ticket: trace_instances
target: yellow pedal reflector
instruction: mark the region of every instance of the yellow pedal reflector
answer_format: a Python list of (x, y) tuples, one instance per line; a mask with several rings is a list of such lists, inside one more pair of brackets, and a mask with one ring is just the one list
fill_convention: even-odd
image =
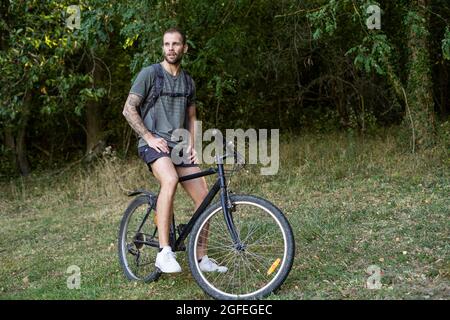
[(267, 276), (268, 275), (272, 274), (279, 265), (281, 261), (281, 260), (279, 257), (272, 265), (267, 272)]
[(157, 224), (157, 215), (155, 214), (153, 219), (155, 224), (156, 226)]

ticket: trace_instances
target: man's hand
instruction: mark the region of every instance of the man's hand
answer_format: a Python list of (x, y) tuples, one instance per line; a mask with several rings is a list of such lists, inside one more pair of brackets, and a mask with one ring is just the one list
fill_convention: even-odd
[(157, 137), (153, 136), (155, 135), (149, 134), (144, 137), (144, 139), (148, 145), (149, 146), (156, 150), (158, 152), (170, 153), (166, 140), (162, 138)]
[(197, 152), (196, 152), (195, 148), (192, 147), (192, 145), (189, 145), (186, 151), (189, 158), (188, 158), (190, 162), (194, 164), (198, 164)]

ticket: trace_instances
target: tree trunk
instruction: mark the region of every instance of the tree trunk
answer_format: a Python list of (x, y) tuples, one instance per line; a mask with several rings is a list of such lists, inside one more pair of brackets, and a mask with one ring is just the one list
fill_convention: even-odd
[[(86, 150), (87, 156), (86, 160), (89, 161), (94, 157), (100, 153), (101, 153), (104, 147), (104, 143), (102, 140), (103, 133), (102, 130), (102, 100), (96, 101), (92, 100), (87, 103), (86, 108), (86, 128), (87, 132), (86, 143)], [(92, 54), (93, 70), (93, 88), (99, 85), (103, 74), (103, 70), (99, 63), (95, 63), (95, 59)]]
[(5, 127), (4, 131), (5, 143), (6, 146), (8, 150), (9, 148), (8, 156), (9, 154), (9, 160), (12, 168), (18, 168), (16, 158), (16, 153), (15, 140), (12, 132), (11, 127)]
[(28, 122), (28, 113), (30, 109), (31, 98), (31, 94), (27, 93), (24, 100), (23, 111), (20, 122), (16, 128), (16, 132), (13, 132), (12, 127), (7, 127), (4, 129), (5, 135), (5, 143), (7, 148), (11, 150), (11, 154), (10, 159), (11, 163), (17, 170), (20, 174), (26, 176), (31, 172), (29, 163), (27, 158), (26, 137), (27, 128)]
[(32, 97), (31, 93), (28, 90), (25, 94), (23, 109), (21, 120), (19, 125), (17, 137), (15, 142), (16, 146), (16, 154), (18, 167), (21, 174), (25, 176), (29, 174), (31, 170), (30, 169), (29, 163), (27, 159), (26, 136), (27, 129), (29, 116), (29, 113), (31, 109)]
[(446, 119), (448, 115), (449, 95), (449, 78), (445, 63), (443, 62), (442, 62), (439, 68), (440, 90), (440, 114), (442, 118), (442, 119)]
[[(5, 20), (3, 21), (8, 24), (9, 20), (8, 14), (9, 6), (9, 1), (0, 1), (0, 19), (1, 19)], [(5, 28), (1, 28), (0, 31), (0, 50), (5, 50), (6, 48), (6, 38), (8, 33), (7, 32)]]
[(25, 140), (27, 124), (28, 120), (24, 118), (24, 123), (20, 126), (16, 141), (16, 150), (17, 164), (21, 174), (25, 176), (27, 176), (30, 172), (30, 167), (27, 158), (26, 138)]
[[(11, 127), (7, 127), (4, 129), (5, 135), (5, 144), (11, 151), (10, 161), (13, 167), (17, 168), (18, 172), (26, 177), (30, 172), (30, 166), (27, 158), (26, 137), (29, 114), (31, 108), (32, 96), (30, 92), (26, 91), (22, 107), (21, 118), (14, 132)], [(5, 23), (9, 23), (9, 19), (8, 12), (10, 4), (10, 1), (0, 1), (0, 18), (4, 20)], [(8, 32), (4, 29), (0, 29), (0, 50), (7, 50), (7, 40)]]
[(412, 144), (413, 152), (417, 147), (426, 148), (434, 144), (435, 140), (434, 123), (434, 111), (433, 88), (431, 69), (429, 46), (429, 16), (427, 9), (429, 5), (428, 0), (415, 0), (413, 3), (413, 9), (409, 14), (408, 29), (408, 47), (410, 51), (410, 64), (408, 80), (406, 89), (408, 98), (407, 108), (404, 122), (413, 130)]
[(86, 120), (87, 124), (86, 125), (87, 132), (86, 151), (87, 153), (92, 152), (97, 152), (98, 146), (100, 142), (101, 145), (101, 139), (102, 135), (101, 128), (101, 107), (100, 102), (96, 101), (91, 101), (87, 103), (86, 110)]

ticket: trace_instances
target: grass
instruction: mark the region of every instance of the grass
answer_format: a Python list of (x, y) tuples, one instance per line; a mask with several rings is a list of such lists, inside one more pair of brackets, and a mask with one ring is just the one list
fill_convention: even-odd
[[(255, 194), (269, 199), (285, 212), (293, 228), (297, 247), (293, 269), (282, 288), (268, 299), (447, 299), (450, 295), (450, 163), (449, 150), (441, 147), (414, 155), (399, 151), (395, 136), (389, 133), (366, 138), (337, 133), (322, 135), (306, 135), (282, 139), (280, 150), (280, 172), (274, 176), (260, 176), (258, 166), (249, 166), (234, 177), (231, 187), (236, 193)], [(77, 168), (56, 174), (39, 174), (1, 184), (0, 247), (0, 299), (209, 299), (196, 284), (189, 271), (186, 254), (178, 254), (184, 272), (176, 275), (164, 275), (158, 282), (147, 284), (127, 281), (121, 271), (117, 257), (116, 239), (121, 216), (130, 200), (125, 192), (141, 187), (157, 191), (157, 183), (138, 159), (121, 160), (113, 155), (104, 158), (91, 168)], [(180, 187), (175, 204), (178, 220), (187, 219), (193, 207)], [(366, 289), (367, 268), (375, 264), (382, 269), (381, 290)], [(81, 269), (81, 289), (67, 289), (67, 270), (73, 264)]]

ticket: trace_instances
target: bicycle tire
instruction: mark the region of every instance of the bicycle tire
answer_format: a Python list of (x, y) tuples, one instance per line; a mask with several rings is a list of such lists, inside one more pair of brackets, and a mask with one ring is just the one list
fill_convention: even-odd
[[(221, 203), (219, 202), (206, 209), (194, 226), (190, 238), (188, 248), (189, 265), (194, 278), (199, 285), (207, 294), (216, 299), (227, 300), (239, 299), (244, 300), (260, 299), (279, 289), (288, 276), (293, 264), (295, 249), (295, 244), (292, 229), (284, 214), (274, 205), (268, 201), (258, 197), (246, 195), (231, 195), (230, 199), (234, 209), (232, 213), (235, 226), (243, 244), (246, 246), (245, 250), (234, 249), (231, 237), (226, 226)], [(226, 272), (221, 273), (201, 272), (197, 255), (197, 248), (202, 237), (202, 230), (208, 222), (208, 235), (207, 256), (216, 259), (217, 263), (228, 268)], [(254, 280), (254, 284), (249, 282)], [(219, 252), (223, 249), (224, 253)]]
[[(157, 230), (154, 219), (153, 202), (152, 198), (147, 195), (138, 195), (129, 205), (123, 215), (120, 225), (118, 237), (118, 253), (119, 261), (125, 275), (129, 280), (149, 282), (156, 281), (161, 275), (161, 271), (154, 266), (155, 259), (158, 252), (159, 246), (157, 235)], [(141, 224), (148, 211), (149, 213), (148, 217), (140, 230), (129, 230), (131, 228)], [(140, 265), (139, 260), (145, 251), (145, 264)], [(154, 243), (154, 246), (138, 243), (138, 241), (145, 241)], [(127, 237), (128, 234), (135, 235), (131, 237)], [(144, 267), (145, 267), (138, 271), (139, 267)], [(136, 223), (132, 222), (135, 217)]]

